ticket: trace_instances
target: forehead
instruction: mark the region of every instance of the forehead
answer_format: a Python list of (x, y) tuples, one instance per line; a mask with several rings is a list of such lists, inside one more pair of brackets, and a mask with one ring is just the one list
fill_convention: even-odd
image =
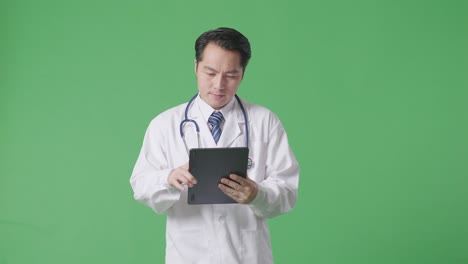
[(241, 67), (241, 56), (239, 51), (233, 50), (229, 50), (225, 49), (214, 43), (209, 43), (203, 51), (202, 57), (200, 62), (220, 64), (228, 64), (232, 67)]

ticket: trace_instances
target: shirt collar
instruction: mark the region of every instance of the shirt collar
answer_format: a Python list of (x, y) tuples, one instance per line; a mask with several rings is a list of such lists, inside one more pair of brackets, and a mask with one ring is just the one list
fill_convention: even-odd
[[(208, 124), (208, 120), (211, 115), (215, 110), (200, 97), (200, 94), (198, 94), (197, 99), (197, 103), (202, 114), (203, 120)], [(233, 111), (234, 107), (235, 98), (233, 97), (224, 107), (216, 111), (220, 111), (223, 115), (224, 119), (227, 120)]]

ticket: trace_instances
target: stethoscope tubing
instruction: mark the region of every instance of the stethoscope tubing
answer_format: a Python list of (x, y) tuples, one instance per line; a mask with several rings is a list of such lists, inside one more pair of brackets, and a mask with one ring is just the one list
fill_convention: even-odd
[[(198, 148), (200, 145), (200, 138), (199, 136), (200, 130), (199, 126), (195, 120), (191, 119), (188, 118), (188, 112), (190, 107), (193, 103), (193, 102), (198, 95), (198, 93), (197, 93), (190, 99), (185, 109), (184, 118), (181, 122), (180, 125), (180, 135), (184, 142), (185, 144), (185, 140), (183, 130), (185, 123), (189, 122), (189, 123), (194, 123), (198, 138)], [(248, 119), (246, 111), (240, 99), (236, 93), (235, 97), (243, 113), (246, 135), (246, 146), (248, 149), (249, 145), (249, 136)]]

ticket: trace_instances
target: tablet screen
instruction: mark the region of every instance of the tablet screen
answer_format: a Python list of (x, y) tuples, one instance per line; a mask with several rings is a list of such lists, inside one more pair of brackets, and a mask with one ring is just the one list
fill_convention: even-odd
[(190, 150), (189, 157), (189, 172), (196, 178), (197, 182), (194, 186), (188, 189), (188, 204), (213, 204), (238, 203), (221, 191), (218, 186), (222, 178), (228, 178), (231, 173), (236, 174), (242, 177), (246, 177), (248, 161), (248, 155), (249, 149), (245, 147), (241, 147), (237, 148), (195, 148)]

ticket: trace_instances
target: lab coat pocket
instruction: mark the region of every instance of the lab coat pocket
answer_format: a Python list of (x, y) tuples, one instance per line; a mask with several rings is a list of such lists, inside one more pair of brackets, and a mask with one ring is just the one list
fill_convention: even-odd
[(241, 230), (241, 235), (242, 245), (241, 249), (242, 263), (247, 263), (251, 264), (260, 263), (273, 263), (272, 259), (270, 243), (268, 239), (266, 239), (264, 231), (258, 230)]
[(207, 263), (203, 261), (205, 261), (207, 256), (208, 248), (208, 240), (203, 230), (199, 229), (192, 229), (188, 230), (181, 230), (168, 234), (167, 245), (167, 255), (168, 259), (176, 259), (188, 261), (185, 263)]
[(265, 178), (265, 173), (267, 156), (268, 154), (267, 143), (260, 141), (252, 141), (250, 144), (249, 153), (249, 157), (252, 161), (251, 168), (247, 172), (250, 178), (258, 182), (262, 182)]

